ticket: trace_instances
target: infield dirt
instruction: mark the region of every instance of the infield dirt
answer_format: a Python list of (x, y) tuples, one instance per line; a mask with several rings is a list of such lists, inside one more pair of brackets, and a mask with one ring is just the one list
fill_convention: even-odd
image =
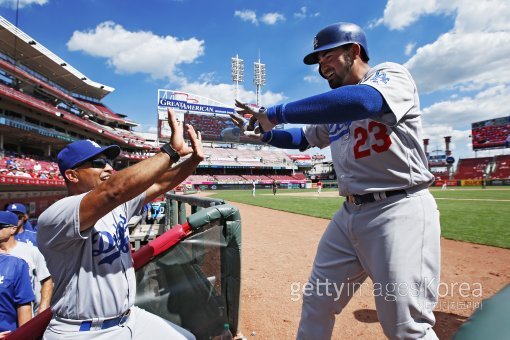
[[(240, 209), (242, 220), (242, 274), (240, 330), (248, 339), (295, 339), (301, 311), (301, 295), (296, 292), (297, 287), (302, 287), (308, 279), (318, 243), (323, 232), (328, 224), (327, 220), (231, 202)], [(440, 298), (435, 314), (437, 322), (434, 328), (440, 339), (449, 339), (463, 322), (470, 316), (483, 300), (491, 296), (510, 281), (510, 250), (449, 240), (441, 239), (442, 258), (441, 271)], [(381, 326), (378, 322), (373, 297), (368, 289), (363, 289), (361, 294), (356, 295), (337, 318), (332, 339), (380, 339), (384, 338)], [(370, 282), (366, 282), (364, 287), (370, 287)]]

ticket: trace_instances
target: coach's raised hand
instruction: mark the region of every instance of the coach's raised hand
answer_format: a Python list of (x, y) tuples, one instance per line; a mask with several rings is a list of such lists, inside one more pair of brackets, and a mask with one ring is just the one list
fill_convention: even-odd
[(175, 113), (168, 107), (167, 113), (167, 117), (168, 121), (171, 131), (170, 144), (175, 151), (182, 157), (190, 154), (193, 150), (185, 143), (183, 133), (183, 122), (178, 121), (175, 116)]

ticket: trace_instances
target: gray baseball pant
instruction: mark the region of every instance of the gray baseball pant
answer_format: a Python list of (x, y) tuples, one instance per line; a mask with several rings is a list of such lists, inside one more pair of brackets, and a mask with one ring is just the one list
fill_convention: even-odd
[(104, 330), (94, 330), (79, 332), (81, 321), (71, 322), (62, 322), (55, 318), (52, 319), (43, 336), (43, 340), (54, 340), (63, 339), (82, 340), (89, 339), (108, 340), (155, 339), (159, 340), (168, 339), (190, 339), (194, 340), (195, 336), (188, 331), (181, 327), (159, 317), (140, 308), (133, 306), (128, 320), (125, 325), (112, 327)]
[[(369, 294), (374, 295), (378, 318), (387, 337), (391, 339), (438, 339), (432, 328), (436, 320), (432, 312), (437, 302), (440, 273), (440, 233), (439, 212), (434, 199), (427, 188), (414, 192), (410, 189), (407, 194), (392, 196), (382, 200), (357, 206), (353, 203), (344, 202), (342, 209), (335, 214), (320, 241), (307, 289), (303, 289), (303, 299), (302, 312), (297, 339), (331, 339), (336, 314), (340, 313), (353, 296)], [(368, 276), (373, 280), (373, 287), (363, 283)]]

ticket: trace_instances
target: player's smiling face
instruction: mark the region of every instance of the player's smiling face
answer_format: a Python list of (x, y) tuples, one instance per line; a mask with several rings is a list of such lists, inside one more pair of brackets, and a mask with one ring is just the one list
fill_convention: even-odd
[(329, 50), (323, 51), (318, 53), (319, 69), (320, 75), (328, 81), (330, 88), (334, 89), (346, 85), (354, 84), (352, 81), (352, 74), (353, 59), (350, 54), (350, 49), (345, 49), (343, 46)]

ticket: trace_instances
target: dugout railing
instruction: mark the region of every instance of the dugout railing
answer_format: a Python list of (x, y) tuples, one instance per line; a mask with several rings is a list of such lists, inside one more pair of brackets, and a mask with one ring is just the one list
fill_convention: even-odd
[[(136, 305), (190, 330), (199, 339), (209, 339), (221, 333), (224, 324), (228, 323), (232, 334), (238, 334), (240, 303), (241, 264), (241, 219), (238, 209), (228, 204), (215, 201), (212, 207), (202, 208), (214, 202), (207, 199), (201, 202), (193, 200), (185, 200), (196, 207), (196, 212), (186, 217), (185, 222), (176, 224), (163, 234), (133, 253), (134, 267), (136, 271), (137, 288)], [(52, 312), (48, 309), (9, 335), (7, 340), (28, 339), (40, 339), (52, 316)], [(178, 195), (171, 195), (172, 200), (179, 201)]]
[(168, 209), (168, 217), (166, 220), (166, 224), (167, 230), (171, 225), (181, 224), (185, 222), (187, 217), (186, 206), (189, 205), (191, 210), (191, 215), (199, 211), (204, 208), (225, 204), (226, 202), (221, 199), (215, 199), (206, 197), (202, 197), (182, 195), (170, 192), (165, 195)]

